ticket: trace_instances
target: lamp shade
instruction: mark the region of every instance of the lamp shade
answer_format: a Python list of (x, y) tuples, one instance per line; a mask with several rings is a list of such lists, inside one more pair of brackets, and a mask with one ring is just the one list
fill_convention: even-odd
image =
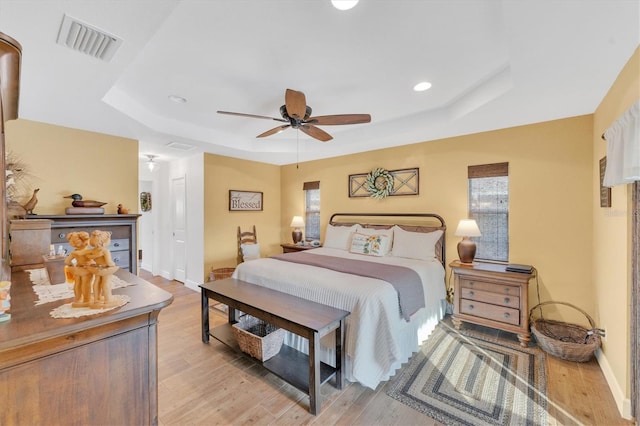
[(471, 219), (462, 219), (459, 223), (457, 228), (455, 232), (455, 236), (468, 237), (478, 237), (482, 235), (475, 220)]
[(300, 227), (304, 227), (305, 225), (303, 218), (300, 216), (294, 216), (293, 218), (290, 226), (299, 228)]

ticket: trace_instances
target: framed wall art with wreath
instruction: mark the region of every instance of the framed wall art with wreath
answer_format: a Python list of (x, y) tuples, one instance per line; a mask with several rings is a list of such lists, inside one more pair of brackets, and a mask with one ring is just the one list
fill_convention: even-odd
[(392, 170), (388, 170), (381, 168), (377, 168), (368, 173), (364, 173), (349, 175), (349, 197), (370, 197), (378, 199), (383, 199), (389, 196), (406, 195), (419, 195), (419, 168)]

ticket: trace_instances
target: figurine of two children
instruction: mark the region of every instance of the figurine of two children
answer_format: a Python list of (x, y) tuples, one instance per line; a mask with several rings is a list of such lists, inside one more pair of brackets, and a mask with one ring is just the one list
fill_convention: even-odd
[[(118, 268), (113, 261), (108, 247), (111, 241), (110, 233), (106, 231), (94, 230), (90, 235), (84, 231), (72, 232), (67, 235), (67, 240), (74, 249), (65, 259), (65, 274), (68, 282), (74, 284), (74, 300), (72, 307), (107, 308), (119, 305), (119, 301), (113, 299), (111, 292), (111, 278)], [(93, 247), (88, 248), (89, 244)]]

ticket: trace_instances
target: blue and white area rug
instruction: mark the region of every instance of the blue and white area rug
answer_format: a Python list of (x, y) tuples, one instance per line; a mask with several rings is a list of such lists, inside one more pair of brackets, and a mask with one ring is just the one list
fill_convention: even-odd
[(472, 331), (459, 332), (445, 322), (441, 322), (420, 349), (400, 371), (393, 380), (387, 394), (409, 406), (447, 425), (546, 425), (548, 416), (546, 390), (545, 355), (539, 347), (524, 348), (514, 341), (485, 336), (480, 333)]

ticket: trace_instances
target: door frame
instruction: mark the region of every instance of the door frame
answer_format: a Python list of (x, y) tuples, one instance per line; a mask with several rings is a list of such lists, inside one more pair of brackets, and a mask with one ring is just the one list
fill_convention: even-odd
[(631, 374), (631, 415), (636, 418), (636, 424), (640, 424), (638, 423), (640, 416), (640, 307), (640, 183), (636, 181), (632, 185), (632, 216), (631, 220), (632, 232), (632, 248), (631, 311)]
[[(188, 239), (186, 226), (187, 208), (187, 196), (186, 192), (187, 188), (187, 180), (186, 175), (182, 175), (171, 178), (171, 188), (170, 192), (171, 204), (171, 224), (172, 228), (171, 237), (171, 244), (174, 262), (172, 262), (171, 273), (172, 278), (181, 282), (186, 282), (187, 268), (187, 255)], [(184, 209), (184, 240), (184, 252), (182, 257), (184, 264), (182, 265), (184, 269), (184, 277), (178, 277), (176, 271), (178, 270), (175, 259), (177, 258), (175, 251), (175, 240), (176, 220), (175, 211), (176, 193), (175, 189), (177, 181), (183, 181), (182, 202)]]

